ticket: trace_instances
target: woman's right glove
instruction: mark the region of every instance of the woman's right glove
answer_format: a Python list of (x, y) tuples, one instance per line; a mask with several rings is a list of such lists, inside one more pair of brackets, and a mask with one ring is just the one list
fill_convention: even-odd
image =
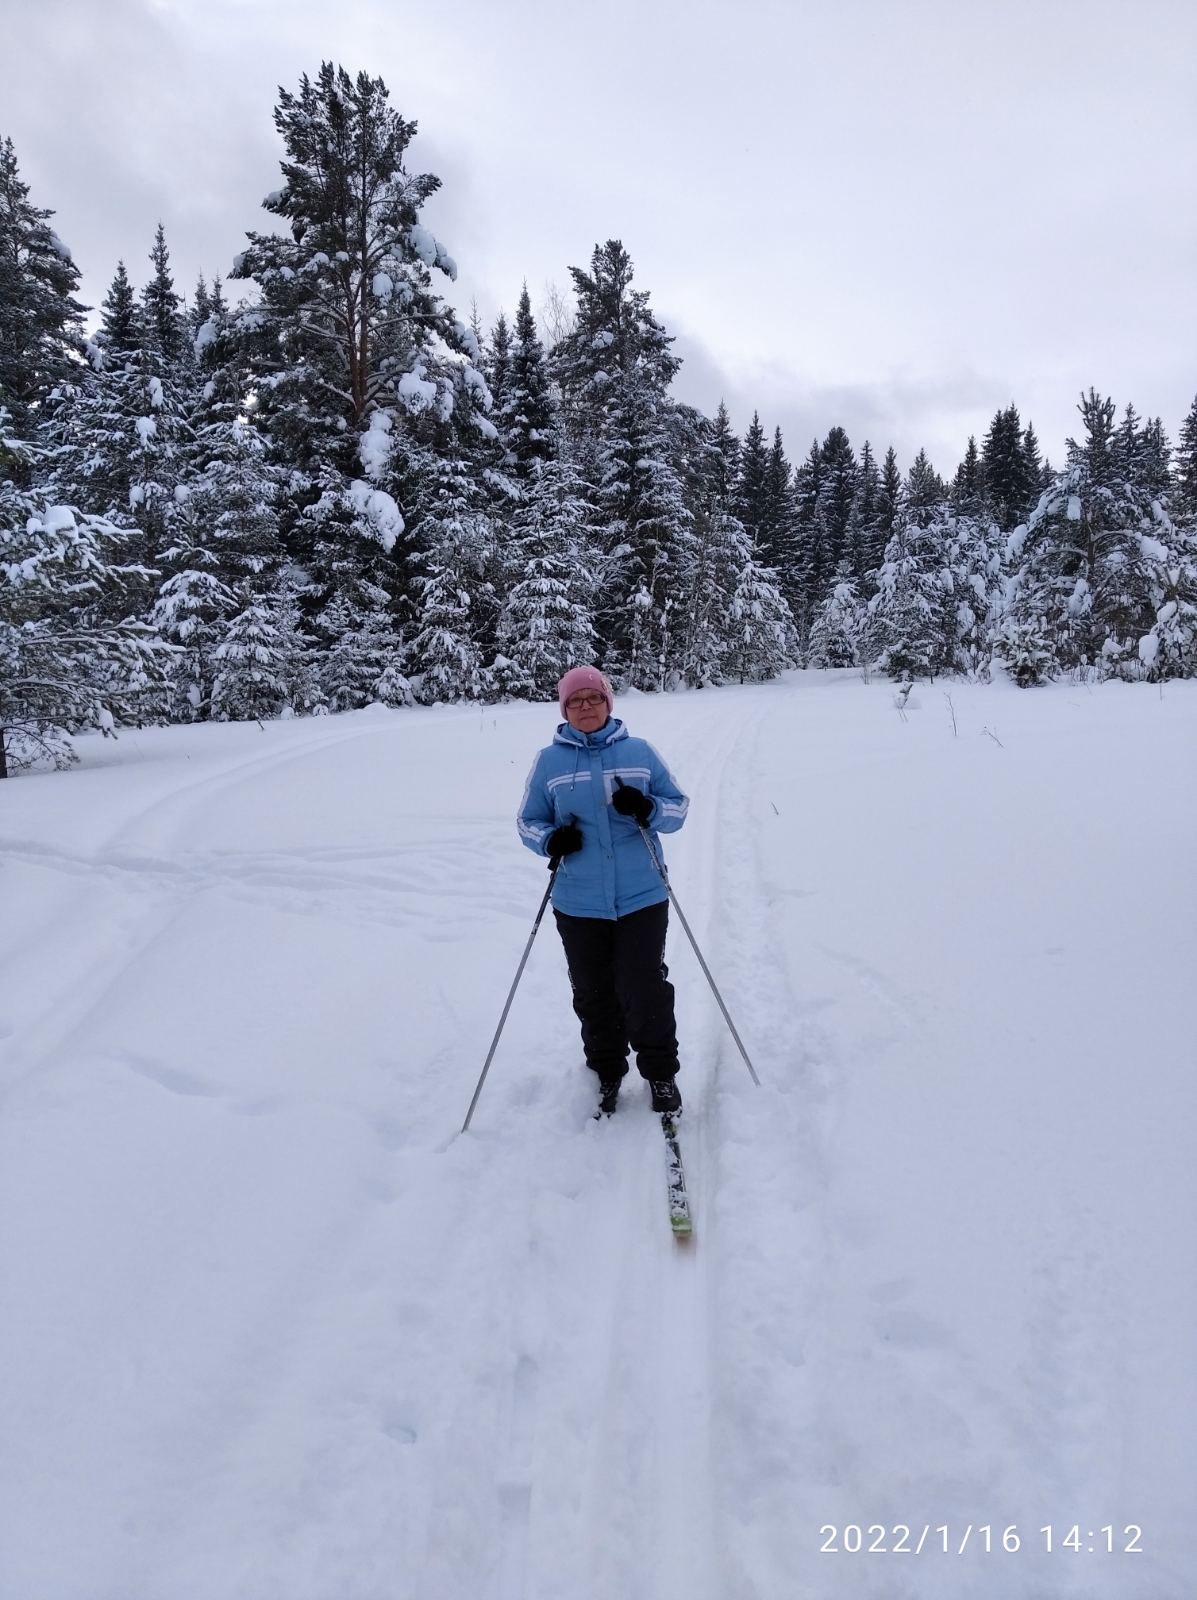
[(583, 839), (579, 828), (572, 821), (555, 829), (546, 839), (546, 853), (550, 858), (557, 859), (580, 850), (583, 846)]

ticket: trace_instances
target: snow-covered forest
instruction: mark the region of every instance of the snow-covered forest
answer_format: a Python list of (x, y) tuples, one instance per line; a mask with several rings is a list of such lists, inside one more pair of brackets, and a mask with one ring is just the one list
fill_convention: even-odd
[(51, 228), (52, 210), (24, 184), (12, 141), (0, 145), (0, 776), (36, 762), (68, 763), (73, 732), (133, 724), (250, 719), (415, 703), (545, 697), (569, 662), (592, 657), (622, 686), (648, 690), (770, 679), (787, 666), (854, 666), (906, 678), (1005, 671), (1022, 686), (1065, 675), (1156, 679), (1197, 674), (1197, 398), (1172, 444), (1163, 423), (1089, 389), (1062, 462), (1051, 463), (1011, 400), (944, 474), (921, 451), (905, 471), (882, 441), (853, 442), (835, 421), (797, 464), (757, 415), (739, 439), (722, 405), (711, 418), (670, 396), (680, 361), (622, 242), (609, 239), (570, 272), (573, 294), (534, 311), (527, 287), (490, 328), (448, 301), (456, 263), (420, 217), (440, 181), (407, 165), (415, 126), (391, 106), (383, 80), (325, 64), (275, 105), (283, 181), (263, 202), (271, 218), (223, 277), (181, 291), (159, 226), (144, 283), (119, 262), (91, 335), (72, 253)]

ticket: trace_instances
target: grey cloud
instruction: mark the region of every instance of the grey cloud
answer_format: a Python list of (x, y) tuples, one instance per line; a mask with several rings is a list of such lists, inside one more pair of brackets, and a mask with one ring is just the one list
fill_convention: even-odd
[[(1197, 213), (1185, 203), (1196, 167), (1190, 72), (1197, 14), (1189, 0), (1143, 0), (1132, 30), (1121, 0), (1090, 0), (1079, 37), (1065, 8), (1035, 8), (1032, 51), (992, 8), (958, 16), (941, 0), (876, 10), (867, 34), (853, 37), (835, 0), (789, 8), (750, 2), (732, 19), (717, 5), (613, 0), (615, 25), (596, 34), (568, 6), (464, 0), (453, 12), (356, 0), (7, 0), (0, 134), (11, 133), (36, 202), (51, 208), (84, 273), (84, 298), (98, 301), (120, 256), (143, 283), (156, 222), (164, 221), (179, 289), (229, 266), (247, 230), (274, 227), (259, 201), (278, 184), (279, 144), (270, 119), (277, 91), (328, 58), (384, 76), (397, 109), (420, 124), (411, 162), (444, 180), (426, 215), (461, 267), (444, 296), (465, 316), (475, 295), (487, 324), (527, 278), (535, 304), (605, 237), (621, 236), (686, 360), (677, 393), (710, 412), (723, 395), (740, 432), (756, 407), (797, 458), (835, 422), (908, 460), (924, 444), (942, 472), (1012, 399), (1058, 461), (1080, 389), (1092, 383), (1177, 428), (1194, 395), (1195, 303), (1189, 289)], [(623, 47), (633, 23), (638, 50)]]
[(742, 435), (755, 409), (770, 438), (776, 425), (781, 428), (787, 454), (795, 464), (805, 456), (813, 439), (822, 440), (833, 425), (844, 427), (857, 450), (867, 438), (879, 458), (892, 443), (904, 469), (922, 447), (941, 473), (951, 474), (964, 452), (969, 431), (981, 435), (995, 410), (1014, 399), (1007, 380), (964, 370), (936, 376), (895, 376), (864, 384), (817, 384), (776, 362), (737, 370), (722, 364), (701, 337), (685, 330), (676, 332), (674, 350), (684, 361), (674, 387), (677, 396), (711, 415), (723, 398), (737, 432)]

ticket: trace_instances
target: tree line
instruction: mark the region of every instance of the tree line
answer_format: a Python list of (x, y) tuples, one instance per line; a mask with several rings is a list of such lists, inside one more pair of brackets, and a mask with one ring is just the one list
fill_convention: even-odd
[(1197, 672), (1197, 399), (1173, 448), (1162, 425), (1089, 390), (1059, 470), (1043, 458), (1033, 429), (1009, 403), (945, 480), (921, 450), (907, 471), (834, 425), (796, 467), (757, 416), (739, 439), (722, 404), (710, 418), (670, 394), (680, 362), (621, 241), (600, 243), (538, 324), (525, 284), (511, 318), (463, 321), (441, 293), (457, 266), (420, 217), (440, 181), (405, 165), (415, 126), (392, 109), (383, 80), (325, 64), (275, 105), (284, 181), (263, 203), (275, 226), (250, 235), (230, 274), (179, 295), (160, 226), (140, 290), (119, 263), (90, 338), (75, 263), (21, 179), (12, 141), (0, 145), (0, 773), (38, 760), (69, 761), (71, 733), (138, 722), (257, 718), (419, 702), (547, 696), (568, 663), (594, 658), (621, 684), (652, 690), (769, 678), (790, 665), (855, 666), (903, 677), (1006, 670), (1025, 685), (1063, 673), (1161, 678)]

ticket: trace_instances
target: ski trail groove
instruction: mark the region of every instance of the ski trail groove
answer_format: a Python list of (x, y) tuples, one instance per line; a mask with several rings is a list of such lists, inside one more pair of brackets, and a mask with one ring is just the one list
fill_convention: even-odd
[[(719, 1493), (713, 1478), (711, 1419), (718, 1402), (711, 1348), (712, 1309), (719, 1296), (713, 1189), (708, 1181), (707, 1120), (723, 1022), (676, 916), (670, 930), (670, 974), (677, 990), (686, 1110), (678, 1125), (696, 1235), (680, 1246), (668, 1226), (666, 1151), (658, 1119), (647, 1112), (647, 1089), (632, 1072), (615, 1123), (628, 1123), (625, 1160), (619, 1179), (624, 1198), (614, 1207), (602, 1280), (612, 1308), (603, 1326), (608, 1343), (588, 1475), (589, 1569), (593, 1600), (616, 1594), (629, 1600), (722, 1600), (716, 1564)], [(693, 882), (684, 862), (719, 860), (722, 831), (729, 824), (721, 806), (722, 780), (765, 712), (704, 745), (691, 738), (687, 751), (702, 750), (702, 761), (684, 769), (683, 781), (694, 800), (675, 876), (682, 886)], [(716, 897), (690, 906), (691, 888), (678, 892), (701, 948), (718, 907)], [(622, 1530), (619, 1541), (609, 1537), (612, 1526)], [(745, 1072), (744, 1089), (754, 1092)]]
[(523, 1600), (527, 1592), (528, 1545), (533, 1485), (533, 1439), (539, 1366), (525, 1352), (518, 1357), (512, 1381), (505, 1457), (498, 1482), (501, 1551), (497, 1586), (494, 1591), (494, 1600)]

